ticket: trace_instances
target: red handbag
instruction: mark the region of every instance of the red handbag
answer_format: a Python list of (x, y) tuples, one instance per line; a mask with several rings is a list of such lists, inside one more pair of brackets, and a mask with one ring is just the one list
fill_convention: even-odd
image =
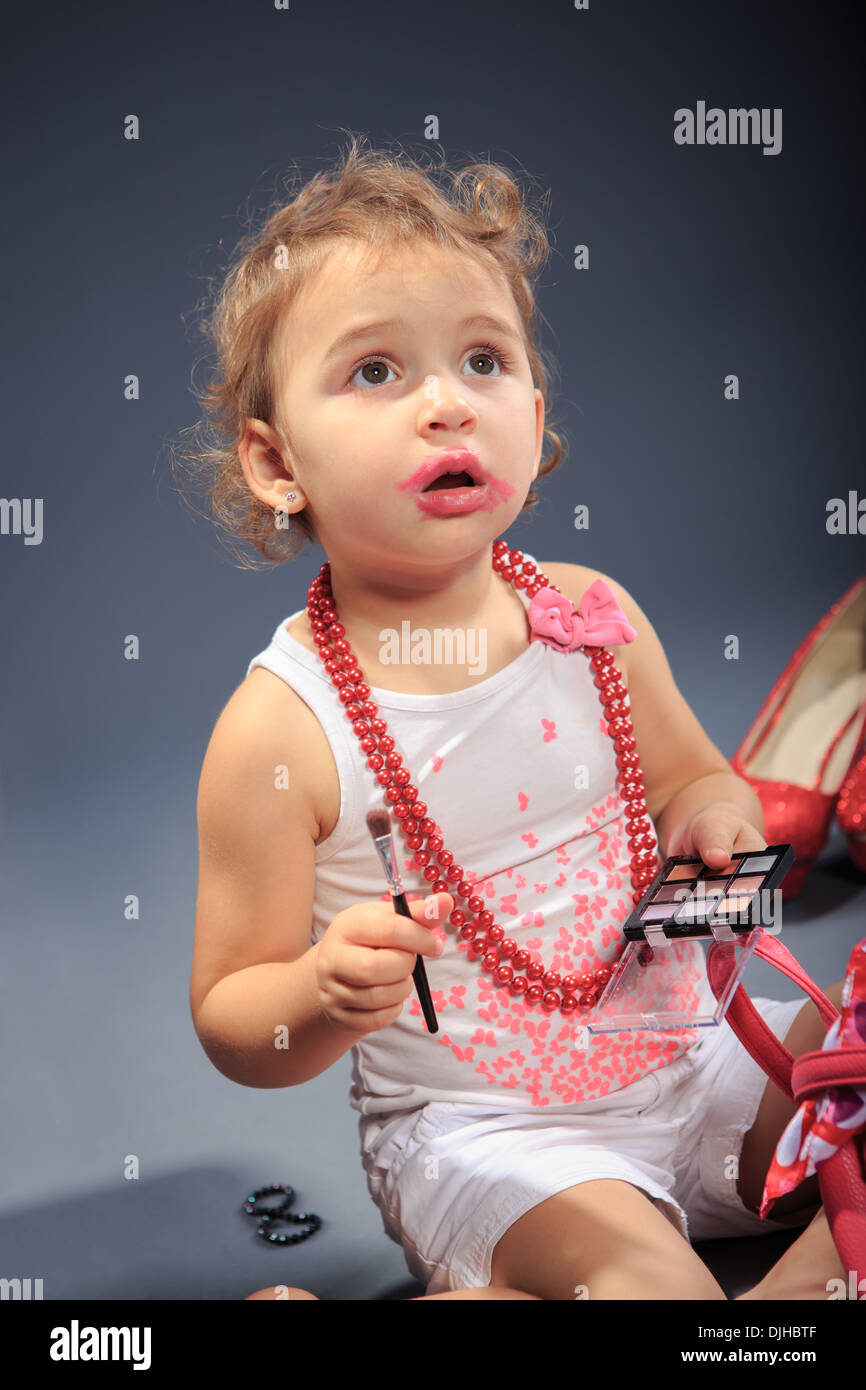
[[(740, 983), (732, 996), (725, 1017), (748, 1053), (784, 1093), (799, 1105), (839, 1087), (854, 1087), (851, 1097), (855, 1102), (860, 1094), (864, 1104), (853, 1106), (849, 1129), (831, 1126), (838, 1146), (829, 1157), (813, 1159), (809, 1171), (816, 1171), (825, 1214), (843, 1266), (855, 1275), (854, 1284), (866, 1274), (866, 991), (866, 938), (853, 949), (846, 974), (846, 995), (850, 1003), (850, 1027), (839, 1044), (812, 1051), (795, 1059), (760, 1016)], [(776, 966), (812, 998), (829, 1029), (842, 1015), (778, 938), (761, 930), (753, 954)], [(727, 942), (714, 941), (707, 951), (707, 975), (715, 997), (719, 1000), (731, 970), (731, 952)], [(766, 1217), (768, 1202), (766, 1191), (760, 1214)], [(856, 976), (858, 992), (853, 991)]]

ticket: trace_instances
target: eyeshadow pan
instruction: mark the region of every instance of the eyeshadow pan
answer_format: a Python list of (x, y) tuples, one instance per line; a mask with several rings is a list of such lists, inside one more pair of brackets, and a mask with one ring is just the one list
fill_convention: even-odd
[(669, 902), (657, 905), (653, 904), (645, 908), (640, 914), (641, 920), (656, 921), (664, 920), (670, 917), (672, 909), (676, 905)]
[(652, 900), (653, 904), (660, 902), (671, 902), (676, 900), (676, 895), (684, 892), (683, 887), (675, 883), (670, 884), (664, 883), (656, 892)]
[(694, 878), (699, 871), (697, 863), (676, 865), (667, 876), (666, 882)]
[(730, 892), (751, 892), (756, 889), (760, 888), (764, 881), (764, 875), (760, 874), (753, 875), (741, 875), (732, 880)]
[(728, 913), (738, 914), (745, 910), (752, 901), (755, 895), (751, 894), (740, 895), (734, 894), (724, 899), (719, 905), (714, 916), (720, 917)]
[(693, 922), (697, 920), (704, 920), (715, 905), (715, 900), (708, 901), (704, 896), (690, 898), (681, 905), (674, 919), (677, 922)]
[(773, 855), (767, 855), (763, 856), (753, 857), (743, 861), (742, 868), (744, 872), (764, 873), (774, 866), (777, 860), (777, 856)]

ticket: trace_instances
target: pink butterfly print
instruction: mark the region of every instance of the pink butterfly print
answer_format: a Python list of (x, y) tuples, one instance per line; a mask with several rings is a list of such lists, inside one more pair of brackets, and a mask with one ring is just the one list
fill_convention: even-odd
[(493, 1068), (500, 1076), (503, 1071), (511, 1071), (512, 1067), (512, 1063), (505, 1058), (500, 1056), (493, 1063)]
[(477, 1010), (477, 1016), (488, 1022), (492, 1022), (496, 1021), (499, 1011), (497, 1004), (495, 1002), (491, 1002), (489, 1010), (479, 1007)]
[(527, 879), (518, 873), (516, 881), (516, 886), (518, 890), (526, 886)]
[(529, 798), (524, 792), (518, 792), (518, 800), (519, 808), (521, 812), (525, 811), (529, 803)]
[(527, 844), (530, 849), (534, 849), (539, 842), (536, 836), (531, 832), (527, 832), (520, 836), (522, 840)]
[(545, 731), (543, 742), (549, 742), (557, 737), (555, 722), (542, 717), (541, 724)]
[(567, 880), (567, 876), (565, 874), (561, 873), (554, 882), (556, 887), (563, 887)]
[(522, 1066), (525, 1061), (525, 1057), (523, 1053), (521, 1053), (519, 1049), (515, 1049), (507, 1055), (519, 1066)]
[(512, 1089), (519, 1086), (518, 1078), (512, 1073), (510, 1073), (507, 1078), (500, 1083), (503, 1088)]
[(517, 911), (516, 903), (517, 893), (513, 893), (500, 898), (500, 912), (512, 915), (516, 915)]
[(533, 1106), (538, 1106), (542, 1107), (550, 1103), (548, 1097), (541, 1097), (537, 1094), (533, 1093), (532, 1096), (532, 1102)]
[(543, 938), (535, 938), (528, 940), (524, 943), (524, 948), (530, 951), (540, 951), (543, 944)]
[[(513, 1034), (518, 1034), (521, 1030), (521, 1021), (517, 1018), (513, 1018), (509, 1015), (507, 1015), (500, 1021), (500, 1027), (504, 1030), (509, 1031)], [(502, 987), (502, 993), (505, 993), (506, 987)], [(508, 1000), (509, 1004), (512, 1001)]]
[(589, 878), (593, 886), (597, 886), (599, 881), (598, 874), (594, 871), (586, 867), (585, 867), (576, 872), (576, 877), (582, 879)]
[(466, 1006), (463, 997), (466, 991), (466, 986), (452, 986), (451, 988), (448, 1002), (454, 1007), (462, 1009)]
[(471, 1046), (463, 1049), (452, 1043), (452, 1050), (459, 1061), (465, 1060), (470, 1061), (474, 1060), (474, 1050)]
[(520, 926), (526, 926), (533, 925), (542, 928), (544, 925), (544, 917), (542, 913), (537, 913), (528, 912), (521, 920)]
[(475, 1045), (479, 1045), (483, 1044), (491, 1047), (495, 1046), (497, 1041), (495, 1033), (491, 1030), (485, 1031), (479, 1028), (475, 1032), (470, 1041)]
[(433, 773), (438, 773), (444, 763), (442, 757), (437, 754), (433, 754), (431, 757), (431, 764)]
[(534, 889), (536, 893), (542, 893), (546, 892), (549, 886), (548, 884), (534, 884)]

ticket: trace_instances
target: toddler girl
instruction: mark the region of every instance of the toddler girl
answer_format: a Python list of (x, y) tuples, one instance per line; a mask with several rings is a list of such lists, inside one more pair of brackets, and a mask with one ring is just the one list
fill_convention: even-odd
[[(490, 164), (464, 168), (448, 191), (410, 159), (361, 149), (355, 140), (337, 171), (317, 176), (243, 244), (212, 313), (220, 370), (205, 399), (220, 438), (188, 453), (193, 475), (204, 479), (222, 532), (279, 564), (315, 538), (329, 557), (301, 609), (281, 621), (219, 717), (205, 758), (199, 792), (200, 880), (190, 1001), (198, 1037), (217, 1068), (241, 1084), (274, 1088), (308, 1081), (351, 1049), (352, 1089), (369, 1192), (413, 1273), (432, 1296), (571, 1298), (724, 1298), (690, 1240), (779, 1229), (791, 1221), (759, 1221), (755, 1211), (776, 1139), (793, 1111), (727, 1027), (593, 1035), (580, 1028), (623, 948), (621, 925), (655, 873), (655, 854), (692, 853), (721, 869), (732, 852), (765, 848), (760, 802), (707, 736), (677, 689), (658, 638), (638, 604), (616, 580), (580, 564), (543, 562), (501, 540), (518, 516), (538, 502), (532, 483), (558, 466), (563, 447), (547, 421), (548, 388), (531, 285), (549, 250), (543, 228), (504, 169)], [(756, 1007), (794, 1053), (820, 1046), (825, 1030), (813, 1003), (762, 1001)], [(413, 920), (395, 913), (366, 823), (367, 811), (388, 809)], [(671, 974), (671, 991), (692, 1011), (712, 1001), (700, 945), (692, 942)], [(806, 1184), (773, 1211), (799, 1225), (815, 1213), (818, 1186)], [(427, 1031), (411, 972), (422, 955), (440, 1028)], [(822, 1245), (827, 1278), (838, 1273), (829, 1236)], [(640, 770), (622, 755), (635, 746)]]

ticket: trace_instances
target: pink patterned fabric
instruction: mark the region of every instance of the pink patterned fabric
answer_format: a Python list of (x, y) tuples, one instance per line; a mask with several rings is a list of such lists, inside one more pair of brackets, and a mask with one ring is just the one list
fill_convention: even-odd
[[(805, 1100), (781, 1135), (767, 1174), (759, 1215), (764, 1219), (775, 1201), (784, 1194), (795, 1189), (853, 1136), (866, 1128), (866, 1083), (861, 1087), (842, 1085), (829, 1087), (824, 1094)], [(866, 1044), (866, 937), (852, 950), (843, 987), (841, 1012), (828, 1031), (821, 1048), (827, 1051)]]
[(532, 599), (529, 608), (529, 621), (532, 632), (531, 642), (542, 641), (560, 651), (567, 652), (578, 650), (585, 645), (596, 646), (618, 645), (634, 641), (638, 635), (617, 603), (609, 586), (598, 578), (586, 591), (577, 608), (573, 608), (572, 601), (549, 585), (542, 589)]

